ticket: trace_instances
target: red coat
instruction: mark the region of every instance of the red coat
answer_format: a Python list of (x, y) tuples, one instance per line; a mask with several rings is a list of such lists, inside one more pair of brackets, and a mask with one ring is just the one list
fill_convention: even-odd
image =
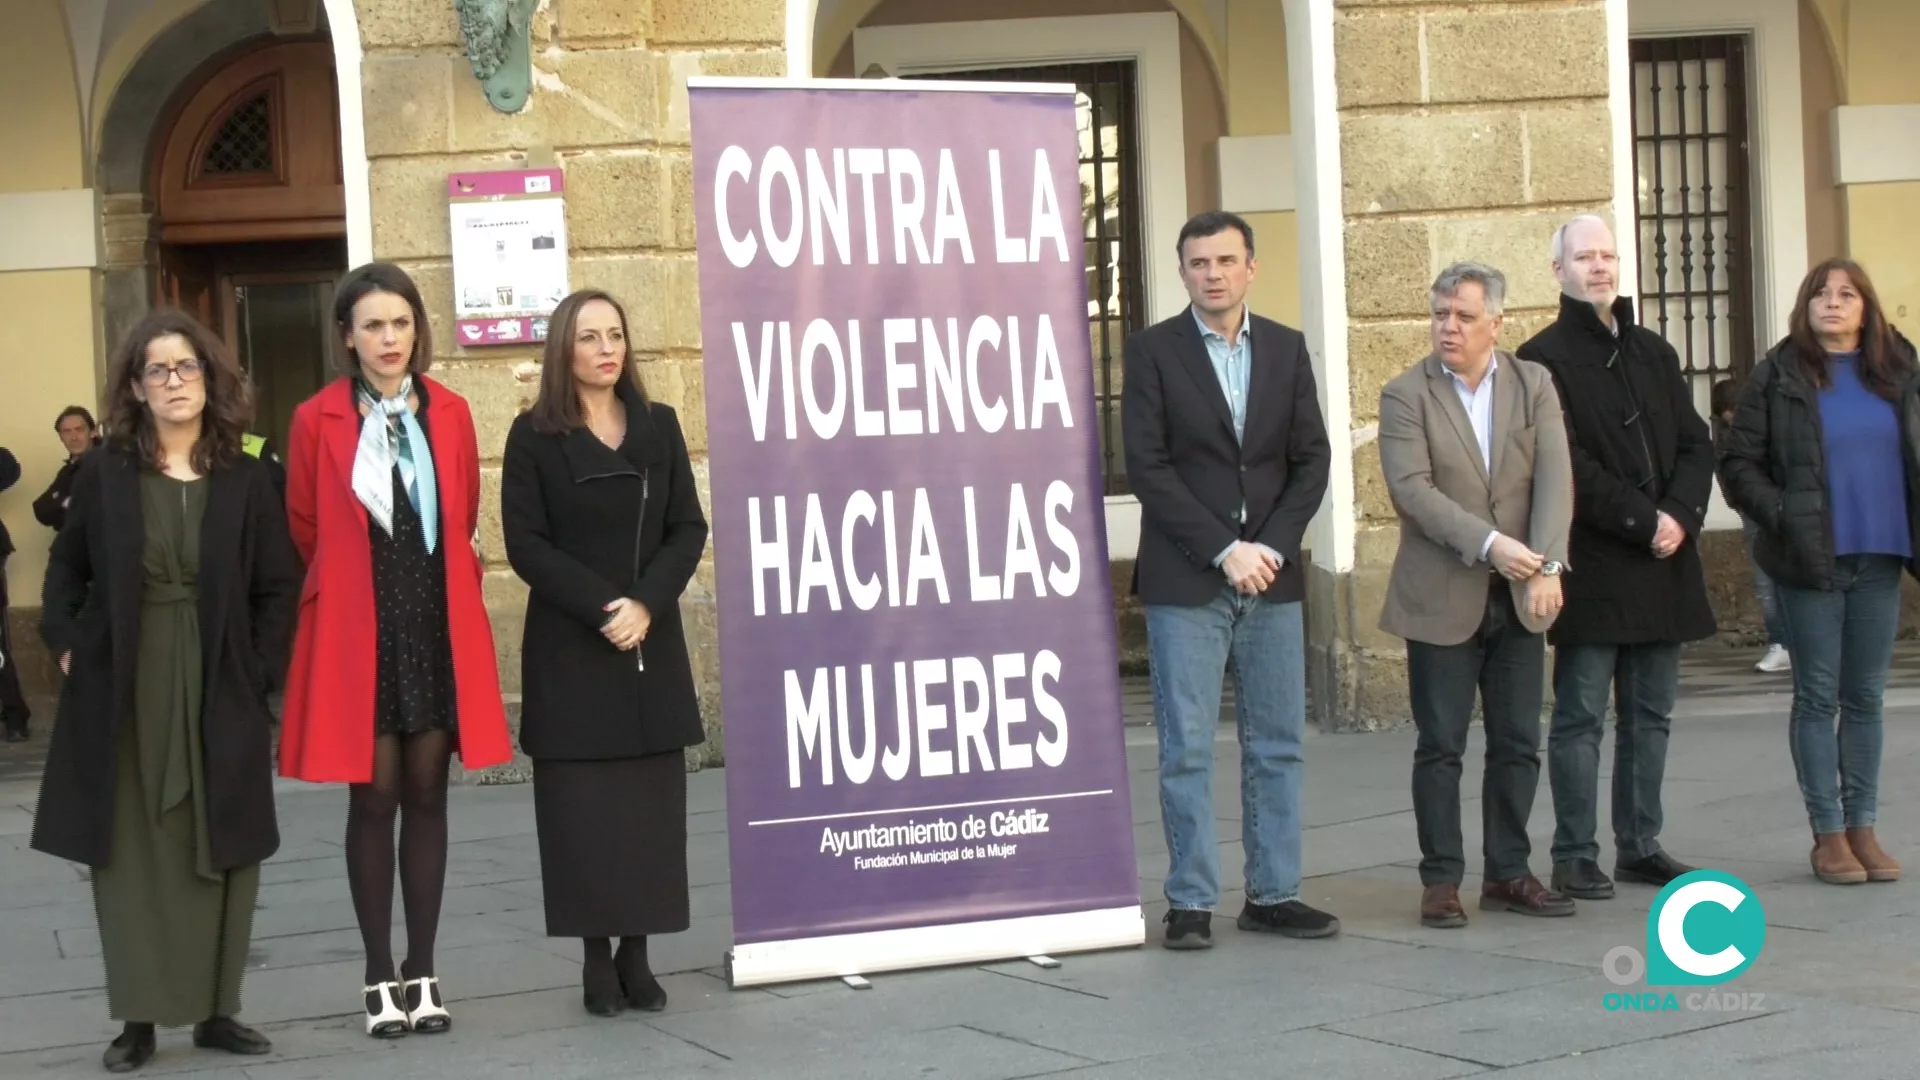
[[(377, 634), (368, 516), (350, 484), (361, 423), (350, 380), (339, 379), (299, 406), (294, 414), (287, 453), (287, 509), (292, 537), (307, 565), (283, 710), (279, 763), (281, 774), (307, 781), (365, 783), (372, 779)], [(439, 492), (455, 685), (459, 754), (466, 769), (479, 769), (509, 761), (512, 751), (500, 688), (491, 625), (482, 596), (482, 566), (470, 540), (476, 533), (479, 496), (477, 439), (468, 403), (443, 385), (419, 376), (427, 391), (427, 421)]]

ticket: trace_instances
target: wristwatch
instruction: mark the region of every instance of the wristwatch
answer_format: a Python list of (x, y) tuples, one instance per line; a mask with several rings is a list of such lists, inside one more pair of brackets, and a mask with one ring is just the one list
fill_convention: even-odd
[(1557, 576), (1561, 574), (1564, 566), (1558, 561), (1546, 561), (1541, 568), (1540, 573), (1546, 576)]

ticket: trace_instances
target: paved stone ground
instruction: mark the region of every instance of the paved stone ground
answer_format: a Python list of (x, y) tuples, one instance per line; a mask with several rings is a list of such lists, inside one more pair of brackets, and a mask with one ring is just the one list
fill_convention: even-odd
[[(344, 793), (289, 784), (279, 798), (285, 846), (265, 870), (244, 1013), (277, 1041), (273, 1057), (239, 1060), (192, 1050), (184, 1031), (166, 1032), (149, 1073), (209, 1080), (694, 1077), (1152, 1078), (1176, 1075), (1432, 1078), (1494, 1073), (1519, 1078), (1846, 1075), (1850, 1080), (1920, 1076), (1920, 883), (1827, 888), (1809, 877), (1805, 825), (1784, 742), (1785, 678), (1745, 674), (1742, 653), (1692, 658), (1667, 776), (1669, 847), (1679, 856), (1734, 871), (1758, 888), (1771, 925), (1761, 960), (1727, 989), (1766, 995), (1758, 1012), (1609, 1013), (1598, 961), (1613, 945), (1642, 945), (1651, 889), (1627, 886), (1616, 901), (1583, 903), (1574, 919), (1543, 921), (1477, 912), (1466, 930), (1428, 931), (1417, 925), (1416, 851), (1407, 784), (1411, 732), (1312, 736), (1308, 746), (1307, 899), (1340, 913), (1346, 932), (1336, 941), (1297, 942), (1240, 934), (1220, 919), (1211, 953), (1174, 955), (1157, 947), (1067, 958), (1052, 972), (1019, 962), (877, 976), (863, 993), (829, 982), (730, 992), (718, 974), (730, 932), (723, 773), (691, 777), (693, 928), (653, 948), (673, 1001), (665, 1014), (594, 1020), (579, 1008), (577, 945), (543, 938), (529, 788), (467, 786), (454, 791), (454, 841), (438, 964), (457, 1020), (451, 1035), (379, 1044), (358, 1034), (359, 946), (340, 862)], [(17, 773), (0, 781), (0, 1077), (92, 1076), (109, 1037), (96, 933), (84, 877), (69, 865), (25, 850), (35, 786)], [(1891, 692), (1881, 825), (1893, 848), (1920, 863), (1920, 811), (1911, 782), (1920, 759), (1920, 689), (1902, 677)], [(1136, 712), (1128, 732), (1142, 889), (1151, 935), (1158, 929), (1165, 856), (1153, 779), (1152, 733)], [(1229, 880), (1240, 863), (1231, 728), (1222, 728), (1217, 803)], [(1544, 779), (1532, 822), (1539, 870), (1553, 823)], [(1469, 849), (1478, 847), (1476, 799), (1468, 799)], [(1470, 764), (1464, 788), (1477, 792), (1479, 769)]]

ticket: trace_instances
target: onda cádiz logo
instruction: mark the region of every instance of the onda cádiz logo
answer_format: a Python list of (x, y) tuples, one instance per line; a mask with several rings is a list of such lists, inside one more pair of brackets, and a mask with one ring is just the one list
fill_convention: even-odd
[(1697, 870), (1674, 880), (1659, 892), (1648, 914), (1645, 953), (1623, 944), (1608, 951), (1601, 966), (1607, 979), (1617, 987), (1630, 988), (1645, 981), (1641, 989), (1606, 993), (1602, 1001), (1607, 1011), (1762, 1011), (1764, 994), (1709, 989), (1681, 994), (1670, 988), (1716, 987), (1741, 975), (1758, 959), (1766, 936), (1765, 915), (1758, 897), (1746, 883), (1732, 875), (1712, 870)]

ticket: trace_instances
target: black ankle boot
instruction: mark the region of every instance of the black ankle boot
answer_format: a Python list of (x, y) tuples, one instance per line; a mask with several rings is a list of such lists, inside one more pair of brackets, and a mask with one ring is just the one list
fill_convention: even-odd
[(155, 1027), (150, 1023), (136, 1023), (128, 1022), (125, 1026), (121, 1035), (113, 1041), (103, 1055), (103, 1064), (109, 1072), (122, 1073), (134, 1071), (148, 1062), (154, 1055), (156, 1048)]
[(600, 1016), (614, 1016), (623, 1012), (626, 1004), (619, 974), (606, 939), (586, 939), (583, 964), (583, 1003), (588, 1012)]
[(627, 1004), (631, 1007), (645, 1011), (660, 1012), (667, 1007), (667, 994), (654, 977), (648, 964), (644, 937), (624, 938), (614, 960)]

